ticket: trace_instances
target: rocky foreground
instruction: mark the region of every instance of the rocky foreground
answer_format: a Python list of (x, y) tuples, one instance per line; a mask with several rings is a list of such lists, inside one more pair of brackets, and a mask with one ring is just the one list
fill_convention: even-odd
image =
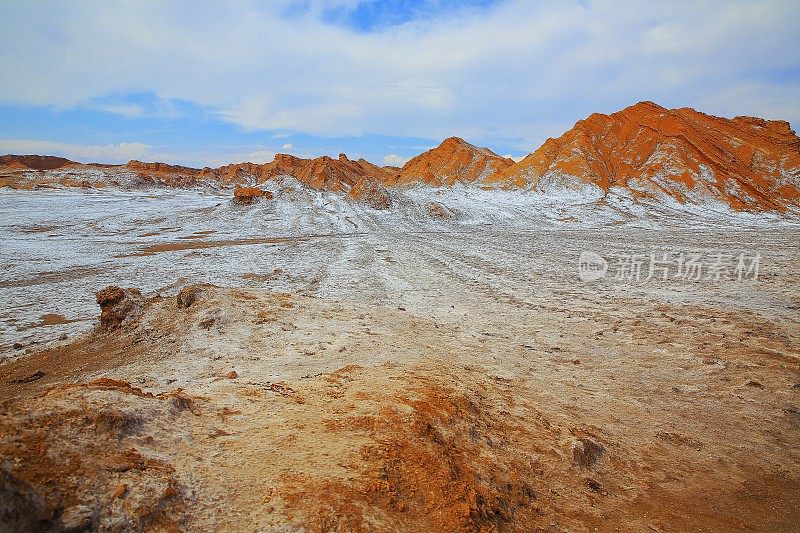
[[(110, 286), (96, 294), (101, 313), (96, 326), (86, 335), (0, 366), (0, 522), (6, 530), (265, 530), (265, 531), (790, 531), (800, 521), (800, 339), (796, 320), (756, 308), (745, 312), (707, 299), (716, 289), (708, 284), (696, 285), (703, 304), (644, 299), (608, 287), (573, 295), (565, 306), (563, 289), (547, 298), (508, 294), (476, 279), (472, 292), (453, 291), (439, 306), (406, 308), (327, 300), (296, 293), (190, 285), (155, 294)], [(780, 276), (763, 286), (767, 293), (797, 301)]]

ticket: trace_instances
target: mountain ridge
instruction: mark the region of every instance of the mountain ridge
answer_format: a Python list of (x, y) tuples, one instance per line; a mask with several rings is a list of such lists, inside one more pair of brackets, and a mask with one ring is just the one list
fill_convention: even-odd
[(543, 181), (546, 185), (561, 181), (566, 187), (578, 185), (595, 186), (607, 194), (612, 187), (628, 189), (634, 197), (648, 198), (669, 196), (681, 203), (705, 198), (719, 200), (736, 209), (783, 210), (800, 202), (800, 140), (787, 122), (740, 116), (730, 119), (705, 114), (690, 108), (666, 109), (652, 102), (641, 102), (609, 115), (596, 113), (579, 121), (560, 137), (548, 139), (542, 146), (515, 165), (491, 177), (490, 181), (497, 185), (537, 189)]
[(468, 183), (484, 181), (487, 177), (514, 164), (513, 160), (499, 156), (488, 148), (480, 147), (471, 144), (459, 137), (449, 137), (437, 146), (411, 159), (403, 166), (398, 175), (396, 183), (401, 184), (421, 182), (439, 186), (446, 185), (452, 185), (457, 182)]
[[(787, 122), (740, 115), (731, 119), (709, 115), (688, 107), (668, 109), (646, 100), (610, 114), (593, 113), (556, 138), (550, 138), (518, 163), (457, 137), (448, 137), (437, 146), (410, 159), (403, 167), (381, 167), (364, 159), (352, 160), (344, 154), (306, 159), (288, 154), (276, 154), (272, 162), (258, 164), (245, 162), (200, 169), (157, 162), (149, 163), (133, 160), (121, 165), (85, 164), (54, 156), (0, 156), (0, 186), (23, 188), (27, 182), (19, 177), (32, 169), (40, 174), (66, 169), (79, 175), (82, 168), (133, 176), (145, 183), (184, 187), (211, 183), (224, 187), (257, 185), (280, 176), (292, 176), (310, 188), (340, 192), (357, 198), (363, 191), (415, 185), (450, 187), (458, 183), (489, 188), (517, 189), (544, 192), (555, 190), (593, 191), (600, 197), (618, 193), (637, 200), (674, 201), (681, 203), (721, 202), (736, 210), (781, 211), (800, 206), (800, 140)], [(91, 180), (72, 179), (56, 181), (59, 186), (92, 186)]]

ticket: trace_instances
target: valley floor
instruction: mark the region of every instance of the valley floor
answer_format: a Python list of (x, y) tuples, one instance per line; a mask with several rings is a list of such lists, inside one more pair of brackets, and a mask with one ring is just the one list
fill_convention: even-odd
[[(690, 531), (792, 531), (800, 521), (800, 251), (800, 226), (783, 220), (725, 214), (704, 219), (687, 212), (659, 212), (644, 217), (615, 205), (538, 205), (508, 194), (490, 211), (482, 200), (408, 197), (386, 213), (352, 206), (334, 196), (299, 197), (249, 208), (233, 207), (220, 195), (140, 193), (1, 193), (3, 235), (0, 325), (5, 363), (0, 366), (0, 518), (15, 528), (89, 524), (95, 528), (300, 531)], [(108, 285), (141, 288), (146, 298), (120, 329), (97, 328), (94, 292)], [(578, 278), (578, 257), (588, 250), (609, 259), (607, 276), (589, 283)], [(698, 254), (705, 269), (698, 280), (677, 276), (677, 259)], [(736, 258), (759, 253), (759, 270), (737, 278)], [(649, 271), (650, 254), (663, 258), (671, 260), (667, 278)], [(432, 218), (421, 205), (438, 201), (449, 210)], [(624, 258), (645, 258), (638, 281)], [(710, 265), (722, 258), (726, 268), (715, 275)]]

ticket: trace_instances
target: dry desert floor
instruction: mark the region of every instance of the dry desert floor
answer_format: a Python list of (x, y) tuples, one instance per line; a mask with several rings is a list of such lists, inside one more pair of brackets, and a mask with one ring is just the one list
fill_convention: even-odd
[[(520, 194), (407, 192), (385, 213), (352, 205), (335, 195), (301, 192), (251, 207), (232, 206), (224, 194), (136, 192), (1, 191), (0, 370), (0, 531), (32, 530), (407, 531), (797, 531), (800, 512), (800, 224), (791, 218), (669, 209), (642, 212), (630, 206), (532, 201)], [(578, 277), (578, 257), (585, 250), (607, 257), (698, 254), (707, 269), (713, 258), (760, 254), (759, 275), (736, 279), (734, 268), (695, 279), (656, 275), (616, 280), (613, 267), (600, 280), (585, 282)], [(95, 293), (107, 286), (124, 287), (100, 293), (105, 319), (101, 324)], [(427, 209), (433, 200), (447, 209)]]

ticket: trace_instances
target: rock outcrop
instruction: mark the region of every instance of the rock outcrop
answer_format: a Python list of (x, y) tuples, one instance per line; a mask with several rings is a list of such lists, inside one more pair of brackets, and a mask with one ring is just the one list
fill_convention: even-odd
[(371, 179), (366, 179), (357, 183), (350, 189), (349, 194), (352, 198), (358, 199), (374, 209), (382, 210), (391, 207), (392, 202), (391, 197), (387, 189), (380, 183)]
[(173, 447), (181, 444), (180, 431), (194, 415), (196, 400), (176, 390), (156, 395), (144, 392), (127, 382), (103, 378), (92, 381), (57, 386), (33, 402), (20, 402), (27, 406), (11, 414), (4, 411), (0, 417), (0, 455), (5, 459), (0, 465), (0, 531), (57, 531), (62, 532), (183, 530), (190, 491), (175, 479), (175, 467), (152, 450), (150, 444), (165, 438)]
[(394, 174), (363, 159), (351, 160), (344, 154), (340, 154), (337, 160), (327, 156), (311, 159), (305, 159), (286, 154), (277, 154), (272, 162), (259, 165), (250, 163), (228, 165), (215, 169), (205, 168), (200, 174), (201, 178), (214, 180), (224, 184), (231, 183), (262, 183), (278, 176), (290, 176), (310, 187), (315, 189), (350, 193), (354, 188), (361, 189), (365, 181), (372, 181), (380, 183), (387, 183), (393, 179)]
[(383, 209), (392, 203), (386, 187), (422, 184), (441, 187), (462, 183), (494, 188), (516, 188), (541, 192), (572, 190), (598, 198), (613, 193), (647, 201), (701, 204), (717, 202), (738, 210), (782, 211), (800, 208), (800, 139), (786, 122), (749, 117), (723, 118), (707, 115), (689, 108), (667, 109), (650, 102), (642, 102), (610, 115), (593, 114), (556, 139), (551, 139), (518, 163), (455, 137), (447, 138), (439, 146), (408, 161), (403, 167), (380, 167), (363, 159), (351, 160), (344, 154), (307, 159), (279, 153), (269, 164), (240, 163), (214, 168), (195, 169), (183, 166), (132, 161), (124, 165), (84, 165), (62, 158), (46, 156), (0, 156), (0, 186), (24, 189), (43, 187), (159, 186), (188, 187), (207, 185), (223, 187), (252, 187), (288, 175), (312, 189), (339, 192)]
[(434, 201), (426, 204), (426, 209), (428, 213), (432, 218), (437, 219), (448, 219), (453, 217), (455, 213), (444, 205), (439, 202)]
[(24, 164), (18, 161), (11, 161), (4, 163), (0, 163), (0, 171), (6, 172), (27, 171), (31, 169)]
[(147, 163), (135, 160), (130, 160), (124, 167), (137, 173), (142, 180), (148, 181), (172, 187), (184, 187), (196, 185), (201, 171), (193, 168), (176, 165), (171, 165), (159, 162)]
[(176, 301), (178, 308), (187, 309), (200, 299), (201, 299), (204, 292), (207, 288), (213, 287), (213, 285), (207, 284), (195, 284), (182, 288), (176, 296)]
[(601, 444), (592, 439), (587, 437), (583, 437), (574, 441), (572, 446), (573, 464), (581, 468), (588, 469), (596, 465), (606, 452), (605, 447)]
[[(238, 187), (241, 191), (236, 198), (246, 204), (257, 197), (247, 192), (257, 190), (254, 186), (281, 176), (291, 176), (310, 188), (343, 193), (371, 204), (388, 206), (390, 201), (385, 190), (381, 190), (384, 184), (394, 181), (397, 171), (377, 166), (363, 159), (351, 160), (343, 153), (336, 159), (326, 156), (313, 159), (305, 159), (286, 154), (277, 154), (272, 162), (262, 164), (240, 163), (214, 168), (195, 169), (189, 167), (159, 163), (149, 163), (133, 160), (123, 165), (112, 165), (82, 164), (56, 158), (33, 156), (4, 156), (0, 161), (0, 186), (22, 189), (45, 187), (77, 187), (124, 186), (128, 187), (159, 186), (182, 188), (208, 185), (226, 187)], [(29, 169), (25, 162), (35, 166), (49, 166), (49, 170), (59, 169), (60, 173), (51, 175), (19, 176)], [(76, 178), (82, 175), (91, 176), (92, 180)], [(259, 197), (271, 194), (265, 191)], [(69, 169), (65, 174), (61, 169)]]
[(241, 187), (234, 190), (234, 195), (233, 202), (242, 205), (251, 205), (258, 202), (263, 198), (269, 200), (273, 198), (273, 194), (271, 192), (262, 190), (257, 187)]
[(144, 299), (140, 291), (134, 288), (124, 289), (117, 286), (109, 286), (104, 289), (96, 293), (96, 300), (101, 309), (101, 313), (99, 327), (100, 331), (111, 331), (136, 318), (140, 315), (144, 304)]
[(650, 102), (643, 102), (609, 115), (595, 114), (575, 124), (573, 128), (557, 139), (549, 139), (538, 149), (520, 162), (492, 176), (488, 181), (505, 186), (544, 190), (560, 186), (575, 188), (591, 186), (607, 192), (613, 187), (623, 188), (636, 198), (673, 199), (681, 203), (701, 203), (711, 200), (721, 201), (735, 209), (782, 210), (800, 203), (800, 140), (786, 122), (747, 117), (728, 119), (707, 115), (689, 108), (667, 109)]
[(466, 183), (481, 182), (493, 175), (512, 166), (515, 161), (500, 156), (488, 149), (475, 146), (457, 137), (451, 137), (446, 139), (436, 148), (429, 150), (410, 160), (404, 165), (393, 184), (397, 183), (402, 184), (421, 182), (437, 186), (444, 185), (451, 185), (458, 182)]

